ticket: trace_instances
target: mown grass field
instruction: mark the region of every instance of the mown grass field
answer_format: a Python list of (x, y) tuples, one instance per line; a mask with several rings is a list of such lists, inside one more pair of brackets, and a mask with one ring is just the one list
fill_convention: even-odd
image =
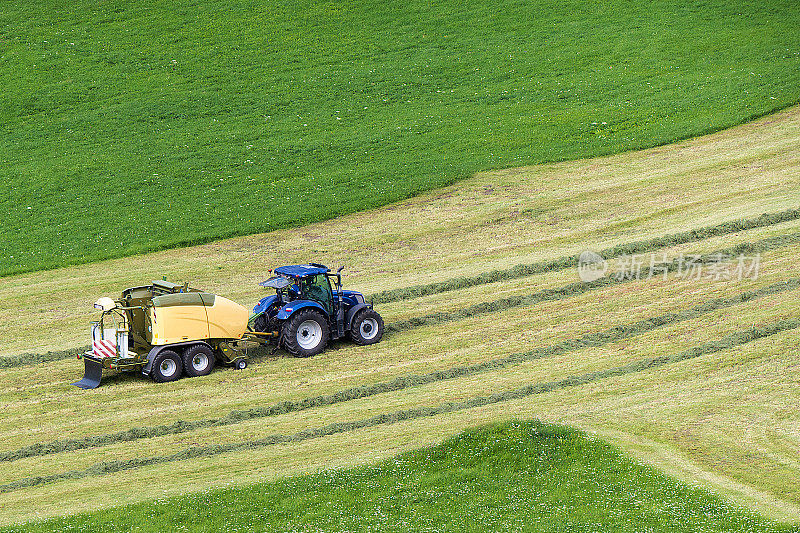
[(800, 14), (793, 1), (734, 3), (630, 2), (496, 2), (465, 5), (461, 2), (295, 2), (281, 5), (219, 0), (155, 2), (142, 6), (123, 2), (5, 2), (0, 17), (0, 213), (3, 222), (0, 276), (294, 226), (393, 202), (485, 170), (595, 156), (652, 146), (727, 127), (797, 102), (800, 79)]
[[(800, 440), (798, 339), (800, 208), (800, 109), (794, 108), (749, 124), (672, 146), (596, 159), (485, 173), (448, 188), (373, 211), (304, 227), (189, 248), (0, 279), (4, 367), (0, 372), (0, 400), (9, 416), (0, 420), (0, 522), (7, 524), (146, 501), (131, 511), (132, 521), (157, 499), (198, 491), (250, 484), (323, 469), (361, 465), (434, 444), (477, 424), (530, 418), (574, 426), (609, 441), (642, 462), (776, 521), (800, 523)], [(165, 274), (246, 303), (256, 302), (267, 267), (316, 259), (348, 266), (346, 283), (378, 297), (389, 332), (380, 344), (365, 348), (342, 342), (310, 360), (260, 354), (246, 371), (219, 369), (208, 376), (158, 386), (137, 375), (111, 375), (95, 391), (82, 391), (68, 385), (82, 374), (80, 362), (58, 355), (53, 362), (31, 364), (16, 355), (82, 346), (91, 304), (98, 296)], [(589, 249), (603, 250), (634, 242), (660, 256), (675, 258), (681, 254), (760, 253), (759, 278), (726, 281), (681, 279), (675, 270), (668, 277), (581, 285), (574, 267), (556, 267), (484, 283), (463, 281), (496, 270), (514, 272), (514, 264), (545, 263)], [(701, 228), (694, 238), (644, 241)], [(427, 291), (403, 289), (449, 279), (452, 284)], [(622, 258), (610, 258), (610, 272), (622, 265)], [(108, 520), (104, 514), (87, 519), (92, 524)], [(314, 483), (313, 477), (287, 483)]]
[(187, 497), (173, 498), (28, 526), (24, 531), (83, 530), (99, 531), (171, 530), (179, 523), (183, 529), (197, 531), (239, 530), (300, 531), (306, 530), (365, 531), (369, 530), (392, 531), (425, 530), (438, 531), (559, 531), (756, 532), (798, 531), (789, 527), (780, 527), (697, 488), (691, 488), (627, 458), (617, 450), (575, 430), (541, 424), (514, 422), (467, 432), (434, 447), (408, 453), (375, 466), (329, 472), (247, 487), (209, 491)]

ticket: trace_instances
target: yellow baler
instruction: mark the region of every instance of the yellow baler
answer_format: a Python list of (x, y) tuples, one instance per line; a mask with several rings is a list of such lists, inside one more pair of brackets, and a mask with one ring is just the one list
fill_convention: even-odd
[(184, 375), (192, 377), (208, 374), (217, 360), (240, 369), (247, 367), (247, 354), (242, 348), (265, 343), (272, 334), (248, 331), (249, 310), (226, 298), (182, 285), (161, 281), (154, 281), (149, 285), (126, 289), (118, 300), (100, 298), (94, 307), (102, 310), (100, 320), (92, 323), (90, 330), (92, 345), (90, 350), (78, 356), (85, 361), (85, 377), (74, 385), (83, 388), (95, 388), (99, 386), (103, 369), (126, 370), (139, 370), (157, 382), (172, 381)]

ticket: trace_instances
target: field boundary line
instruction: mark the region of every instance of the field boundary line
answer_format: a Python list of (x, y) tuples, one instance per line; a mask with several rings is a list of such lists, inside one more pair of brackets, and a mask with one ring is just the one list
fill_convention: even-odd
[(294, 443), (355, 430), (455, 412), (495, 404), (562, 389), (583, 385), (596, 381), (635, 373), (711, 354), (800, 327), (800, 319), (778, 321), (761, 327), (748, 328), (713, 341), (674, 354), (647, 358), (620, 366), (573, 376), (549, 382), (532, 384), (502, 393), (476, 397), (460, 402), (447, 402), (431, 407), (420, 407), (387, 413), (355, 421), (335, 423), (290, 434), (275, 434), (256, 440), (225, 444), (191, 447), (169, 455), (100, 462), (82, 470), (73, 470), (52, 475), (31, 477), (0, 485), (0, 494), (69, 479), (80, 479), (136, 469), (142, 467), (261, 448), (281, 443)]
[(269, 406), (257, 407), (246, 410), (232, 410), (225, 417), (188, 421), (180, 420), (166, 425), (137, 427), (115, 433), (31, 445), (1, 453), (0, 462), (9, 462), (25, 458), (111, 445), (117, 443), (184, 433), (204, 428), (231, 425), (251, 420), (306, 410), (374, 396), (383, 393), (396, 391), (499, 369), (514, 364), (541, 359), (592, 347), (598, 347), (646, 333), (666, 326), (697, 318), (711, 312), (773, 295), (800, 288), (800, 277), (788, 280), (730, 297), (711, 299), (689, 308), (613, 327), (540, 348), (468, 365), (458, 366), (423, 374), (415, 374), (398, 377), (392, 380), (348, 388), (331, 394), (314, 396), (295, 401), (284, 401)]

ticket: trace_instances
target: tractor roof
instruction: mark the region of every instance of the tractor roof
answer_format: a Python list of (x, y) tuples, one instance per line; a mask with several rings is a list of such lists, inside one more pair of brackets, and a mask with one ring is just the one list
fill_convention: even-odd
[(292, 265), (279, 267), (274, 269), (274, 273), (291, 277), (303, 277), (312, 275), (323, 274), (330, 272), (328, 268), (323, 265), (315, 264), (310, 264), (308, 265)]

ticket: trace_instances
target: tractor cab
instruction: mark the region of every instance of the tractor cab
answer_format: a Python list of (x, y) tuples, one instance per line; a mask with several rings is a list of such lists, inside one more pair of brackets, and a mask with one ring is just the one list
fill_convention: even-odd
[[(341, 289), (341, 267), (334, 274), (326, 266), (316, 263), (304, 265), (293, 265), (280, 267), (273, 270), (273, 276), (258, 285), (275, 290), (275, 294), (263, 298), (254, 308), (249, 323), (251, 330), (258, 332), (276, 332), (279, 344), (295, 355), (306, 356), (321, 352), (328, 339), (337, 339), (348, 335), (361, 344), (370, 344), (379, 340), (382, 334), (383, 324), (379, 316), (366, 301), (360, 292)], [(361, 328), (364, 319), (368, 319), (361, 334), (353, 334), (353, 327)]]
[(327, 275), (320, 274), (307, 277), (301, 280), (301, 297), (316, 301), (322, 304), (330, 312), (332, 312), (333, 300), (333, 293), (330, 282)]
[(273, 271), (275, 275), (258, 285), (267, 288), (274, 288), (276, 292), (276, 300), (286, 303), (301, 300), (308, 300), (318, 303), (329, 315), (333, 313), (335, 307), (333, 290), (331, 285), (329, 269), (321, 265), (314, 265), (302, 265), (278, 268)]

